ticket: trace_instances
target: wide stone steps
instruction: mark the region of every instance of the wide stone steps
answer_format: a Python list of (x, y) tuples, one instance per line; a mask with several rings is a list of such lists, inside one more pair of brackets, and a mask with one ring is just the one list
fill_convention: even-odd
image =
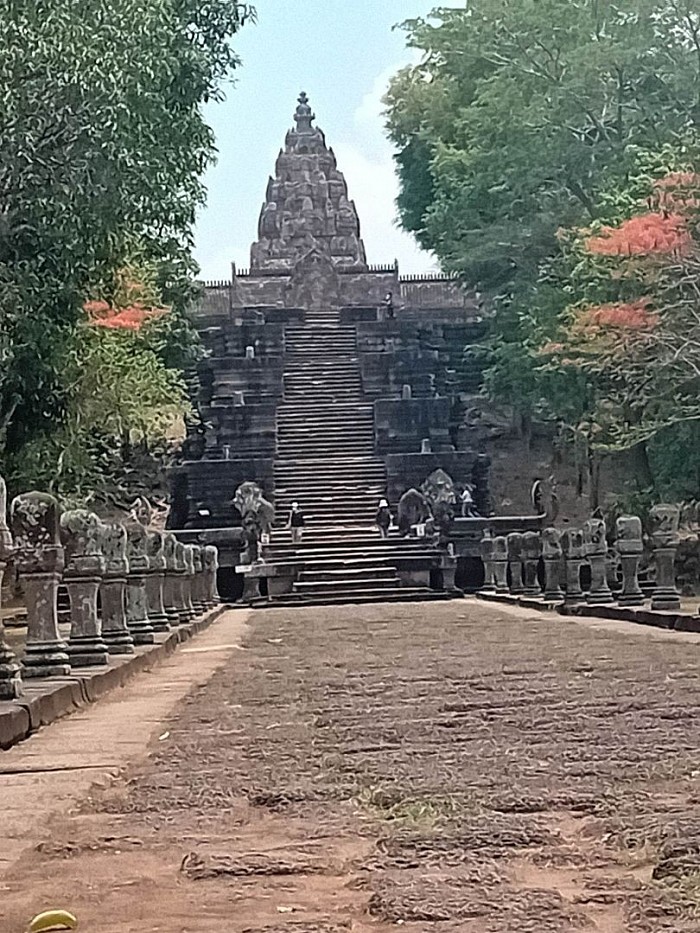
[[(388, 564), (380, 567), (370, 566), (342, 566), (335, 569), (306, 569), (301, 575), (299, 583), (306, 585), (315, 583), (330, 584), (345, 581), (357, 583), (364, 582), (368, 580), (387, 581), (397, 584), (398, 580), (396, 568)], [(315, 567), (315, 563), (307, 566)]]

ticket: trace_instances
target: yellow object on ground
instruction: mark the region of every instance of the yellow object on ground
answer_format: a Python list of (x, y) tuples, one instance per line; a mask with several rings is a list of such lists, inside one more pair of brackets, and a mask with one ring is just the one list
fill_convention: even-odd
[(52, 910), (41, 913), (32, 920), (27, 929), (27, 933), (47, 933), (47, 931), (77, 930), (78, 925), (77, 918), (68, 912), (63, 910)]

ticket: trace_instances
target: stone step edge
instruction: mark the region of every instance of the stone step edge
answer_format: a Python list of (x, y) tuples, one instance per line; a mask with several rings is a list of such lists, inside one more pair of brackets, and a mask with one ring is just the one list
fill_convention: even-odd
[(134, 656), (111, 656), (109, 666), (94, 668), (78, 668), (68, 677), (24, 680), (24, 696), (14, 700), (0, 701), (0, 749), (5, 750), (28, 738), (41, 728), (95, 702), (105, 695), (124, 685), (136, 675), (162, 662), (181, 645), (206, 629), (230, 607), (222, 604), (215, 607), (193, 621), (180, 626), (163, 635), (156, 634), (156, 644), (136, 647)]
[(302, 594), (287, 594), (270, 599), (261, 598), (247, 603), (242, 603), (237, 605), (246, 605), (253, 609), (297, 608), (306, 609), (312, 606), (337, 605), (347, 605), (418, 602), (457, 599), (462, 599), (465, 595), (459, 591), (451, 592), (426, 589), (422, 590), (407, 590), (403, 592), (399, 589), (371, 595), (363, 595), (361, 591), (354, 593), (350, 592), (338, 593), (334, 598), (327, 594), (319, 594), (315, 597)]

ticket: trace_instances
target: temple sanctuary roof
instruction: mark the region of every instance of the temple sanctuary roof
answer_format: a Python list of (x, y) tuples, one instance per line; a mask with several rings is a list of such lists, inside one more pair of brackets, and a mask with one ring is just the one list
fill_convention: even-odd
[(316, 252), (330, 258), (335, 268), (359, 271), (367, 271), (365, 248), (360, 236), (360, 223), (354, 202), (349, 199), (347, 184), (337, 164), (333, 150), (327, 146), (324, 134), (314, 123), (315, 118), (306, 94), (302, 91), (294, 117), (295, 126), (287, 133), (284, 150), (280, 151), (275, 168), (275, 176), (270, 178), (259, 221), (258, 239), (251, 248), (251, 274), (291, 272), (298, 261), (311, 252)]

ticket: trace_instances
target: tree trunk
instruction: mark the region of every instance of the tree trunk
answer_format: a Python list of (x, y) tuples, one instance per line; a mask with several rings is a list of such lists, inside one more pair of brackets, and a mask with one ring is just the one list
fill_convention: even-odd
[(643, 442), (630, 449), (630, 453), (634, 475), (639, 488), (644, 490), (653, 489), (655, 485), (653, 473), (650, 464), (648, 454), (648, 450), (646, 442)]
[(600, 455), (594, 450), (589, 449), (588, 456), (589, 486), (589, 500), (590, 508), (592, 512), (599, 508), (600, 504), (600, 474), (601, 462)]

